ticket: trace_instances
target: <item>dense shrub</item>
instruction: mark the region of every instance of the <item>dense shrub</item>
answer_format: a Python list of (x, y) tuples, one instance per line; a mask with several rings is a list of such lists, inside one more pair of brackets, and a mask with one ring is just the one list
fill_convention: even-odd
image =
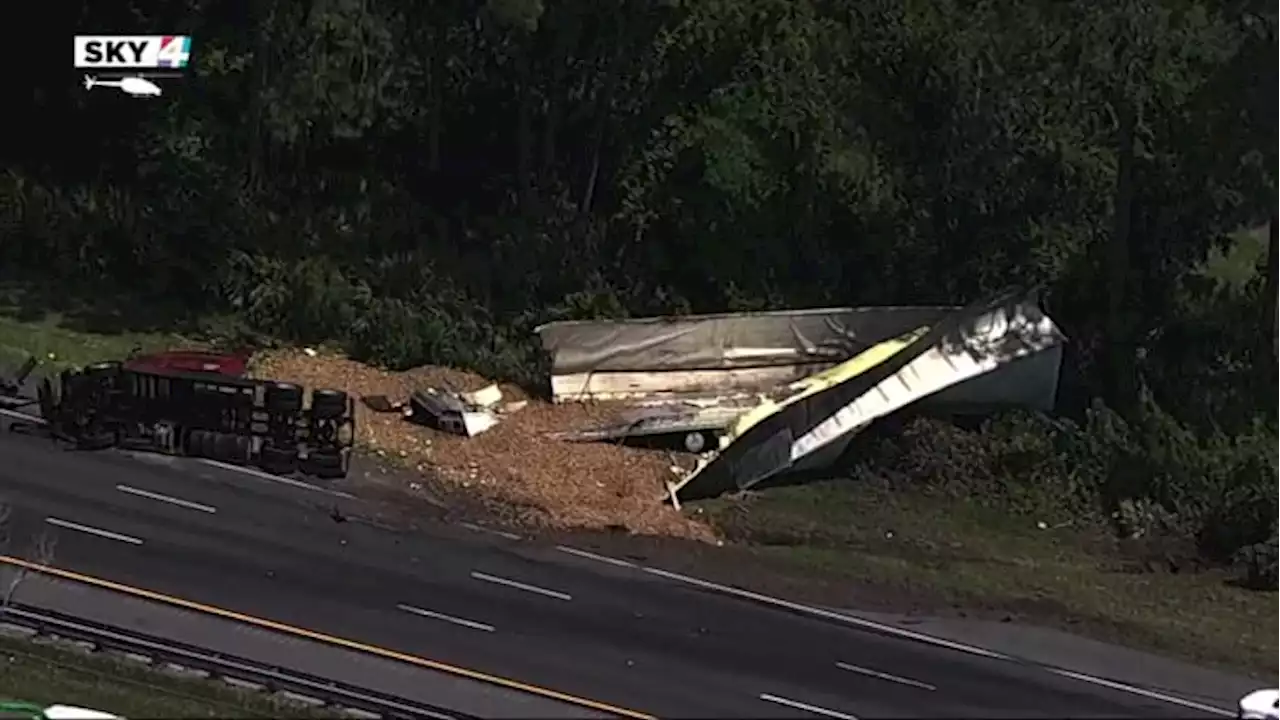
[(1274, 423), (1258, 422), (1247, 432), (1196, 434), (1167, 414), (1148, 395), (1133, 421), (1127, 421), (1096, 400), (1081, 422), (1051, 418), (1033, 413), (1010, 413), (988, 420), (975, 429), (964, 429), (944, 420), (919, 417), (906, 421), (900, 432), (879, 438), (861, 471), (934, 492), (1001, 506), (1052, 524), (1085, 523), (1109, 525), (1121, 538), (1167, 540), (1192, 546), (1204, 562), (1222, 565), (1236, 562), (1257, 582), (1274, 577), (1277, 506), (1277, 432)]

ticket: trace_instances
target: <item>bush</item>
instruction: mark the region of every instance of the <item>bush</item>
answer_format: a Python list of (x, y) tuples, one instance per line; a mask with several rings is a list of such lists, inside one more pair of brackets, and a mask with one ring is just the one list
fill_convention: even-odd
[(411, 258), (344, 270), (325, 260), (305, 258), (292, 262), (241, 253), (234, 258), (220, 285), (226, 304), (252, 329), (268, 337), (302, 343), (337, 342), (354, 359), (397, 370), (430, 364), (468, 368), (495, 378), (528, 383), (543, 370), (532, 331), (540, 313), (529, 313), (501, 322), (490, 315), (489, 311), (432, 274), (429, 264)]
[(1254, 544), (1240, 550), (1233, 559), (1237, 568), (1242, 572), (1244, 585), (1253, 589), (1276, 590), (1280, 577), (1278, 570), (1278, 559), (1280, 559), (1280, 539), (1274, 533), (1270, 540)]
[(990, 419), (971, 431), (939, 419), (917, 418), (907, 421), (900, 432), (876, 440), (865, 451), (862, 471), (923, 490), (1000, 506), (1052, 524), (1105, 524), (1122, 538), (1190, 547), (1201, 562), (1221, 566), (1236, 564), (1256, 583), (1275, 577), (1277, 498), (1277, 436), (1275, 423), (1258, 421), (1247, 431), (1234, 435), (1193, 432), (1166, 413), (1148, 395), (1134, 419), (1127, 421), (1096, 400), (1080, 423), (1023, 412), (1009, 413)]

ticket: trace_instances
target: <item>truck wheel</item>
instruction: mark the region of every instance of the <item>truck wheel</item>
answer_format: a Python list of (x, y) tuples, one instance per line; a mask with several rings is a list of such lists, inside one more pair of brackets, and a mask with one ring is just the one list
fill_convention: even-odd
[(707, 445), (707, 436), (705, 432), (689, 432), (684, 438), (684, 445), (686, 450), (691, 453), (698, 453), (703, 451)]
[(341, 451), (312, 452), (304, 462), (303, 470), (306, 474), (325, 479), (334, 479), (346, 477), (350, 467), (350, 450), (339, 450)]
[(303, 391), (301, 387), (295, 384), (282, 382), (277, 382), (267, 385), (264, 394), (264, 403), (268, 413), (277, 414), (294, 414), (301, 410), (303, 403)]
[(216, 459), (234, 463), (243, 463), (247, 461), (248, 438), (230, 433), (216, 433)]
[(291, 449), (284, 449), (272, 446), (264, 446), (259, 453), (259, 464), (261, 468), (273, 474), (284, 475), (293, 473), (297, 468), (298, 461), (297, 452)]
[(185, 454), (192, 457), (216, 458), (216, 434), (206, 430), (190, 430), (187, 434), (183, 449)]
[(343, 417), (348, 413), (349, 402), (347, 393), (340, 390), (330, 389), (317, 389), (312, 391), (311, 413), (314, 419), (334, 419)]

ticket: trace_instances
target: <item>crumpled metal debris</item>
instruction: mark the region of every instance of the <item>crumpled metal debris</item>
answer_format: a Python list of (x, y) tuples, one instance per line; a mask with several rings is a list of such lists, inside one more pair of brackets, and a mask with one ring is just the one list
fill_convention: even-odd
[(363, 396), (362, 400), (371, 410), (382, 413), (399, 412), (408, 420), (442, 431), (469, 437), (473, 437), (495, 426), (502, 416), (523, 408), (528, 403), (514, 402), (499, 407), (503, 397), (501, 391), (495, 383), (473, 391), (465, 392), (429, 387), (413, 391), (405, 402), (394, 403), (384, 395)]

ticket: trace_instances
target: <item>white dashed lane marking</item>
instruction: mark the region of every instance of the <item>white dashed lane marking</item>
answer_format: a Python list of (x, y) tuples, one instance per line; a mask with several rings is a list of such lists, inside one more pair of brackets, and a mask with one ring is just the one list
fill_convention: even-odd
[(835, 718), (842, 720), (858, 720), (855, 716), (845, 713), (802, 702), (767, 693), (759, 694), (759, 699), (763, 701), (796, 709), (802, 710), (826, 717)]
[(428, 610), (404, 604), (396, 606), (401, 610), (416, 615), (446, 622), (471, 629), (487, 632), (494, 632), (496, 628), (491, 625)]
[(931, 691), (937, 690), (936, 686), (919, 681), (874, 670), (842, 662), (837, 662), (836, 666), (841, 669), (852, 673)]
[(185, 508), (213, 514), (218, 511), (215, 507), (191, 501), (124, 485), (117, 485), (116, 489), (123, 493), (145, 498)]
[(572, 596), (566, 593), (561, 592), (532, 585), (475, 571), (469, 575), (476, 580), (504, 586), (565, 601), (572, 601)]
[(46, 517), (45, 523), (58, 527), (104, 538), (135, 545), (141, 545), (144, 541), (138, 538), (107, 530), (68, 521), (53, 517)]

